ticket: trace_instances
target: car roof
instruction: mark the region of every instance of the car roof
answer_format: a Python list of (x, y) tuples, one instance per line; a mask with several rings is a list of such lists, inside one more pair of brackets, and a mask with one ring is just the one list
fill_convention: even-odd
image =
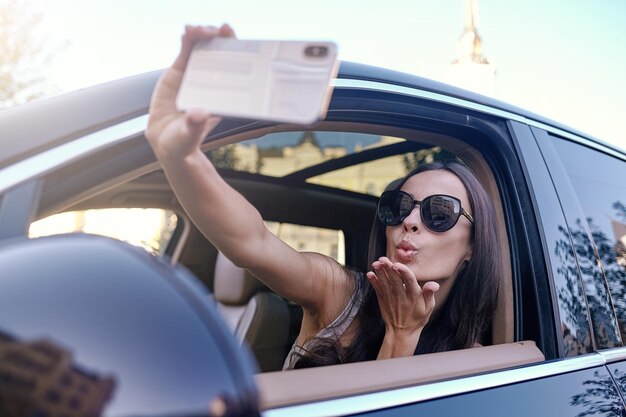
[[(0, 168), (85, 135), (147, 113), (152, 92), (162, 70), (158, 70), (98, 85), (73, 92), (7, 109), (0, 112)], [(429, 93), (487, 107), (541, 123), (580, 136), (617, 151), (623, 153), (619, 148), (571, 128), (536, 114), (495, 99), (432, 80), (388, 69), (350, 62), (342, 62), (337, 77), (339, 81), (356, 82), (369, 82), (420, 90)], [(241, 125), (242, 119), (232, 119), (233, 123)]]

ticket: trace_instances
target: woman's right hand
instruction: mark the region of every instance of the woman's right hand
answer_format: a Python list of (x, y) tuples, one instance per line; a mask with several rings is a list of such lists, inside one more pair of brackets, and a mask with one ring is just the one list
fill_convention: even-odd
[(156, 86), (151, 100), (149, 121), (145, 133), (147, 139), (159, 160), (179, 160), (199, 150), (199, 146), (208, 133), (218, 124), (221, 119), (202, 110), (196, 109), (183, 113), (176, 108), (176, 98), (191, 51), (195, 42), (201, 40), (207, 40), (217, 36), (226, 37), (234, 37), (235, 33), (231, 27), (226, 24), (218, 28), (211, 26), (186, 26), (182, 41), (180, 53), (171, 67), (165, 70)]
[(234, 37), (235, 33), (227, 24), (220, 27), (186, 26), (180, 52), (173, 65), (163, 73), (153, 93), (148, 124), (145, 135), (160, 162), (168, 180), (181, 204), (200, 231), (223, 253), (235, 264), (250, 271), (279, 294), (302, 306), (305, 310), (304, 333), (314, 334), (335, 318), (350, 298), (354, 289), (352, 276), (335, 261), (316, 253), (301, 253), (295, 250), (268, 231), (259, 212), (239, 193), (224, 180), (200, 148), (200, 144), (220, 119), (200, 110), (194, 110), (183, 113), (176, 108), (176, 98), (194, 42), (215, 37)]

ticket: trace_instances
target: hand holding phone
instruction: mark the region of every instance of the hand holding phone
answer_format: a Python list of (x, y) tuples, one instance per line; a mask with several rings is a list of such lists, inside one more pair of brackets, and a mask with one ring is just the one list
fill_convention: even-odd
[(176, 103), (179, 110), (203, 109), (215, 115), (305, 124), (310, 124), (325, 116), (332, 91), (331, 82), (337, 71), (337, 46), (331, 42), (245, 40), (218, 37), (210, 40), (197, 42), (192, 50), (178, 94)]

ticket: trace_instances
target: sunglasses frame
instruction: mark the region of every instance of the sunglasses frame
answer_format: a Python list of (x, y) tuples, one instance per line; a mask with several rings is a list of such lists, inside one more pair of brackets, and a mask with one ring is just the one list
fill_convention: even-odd
[[(445, 194), (435, 194), (428, 196), (421, 200), (415, 199), (413, 195), (405, 191), (399, 190), (384, 191), (379, 200), (377, 207), (377, 215), (380, 221), (386, 226), (396, 226), (401, 225), (404, 221), (412, 212), (415, 208), (415, 206), (419, 206), (421, 221), (430, 230), (436, 233), (443, 233), (449, 231), (458, 223), (458, 219), (463, 215), (465, 217), (473, 224), (474, 224), (473, 216), (463, 208), (459, 198)], [(429, 226), (427, 221), (425, 221), (423, 212), (424, 202), (433, 197), (445, 197), (457, 201), (460, 209), (454, 221), (450, 227), (444, 230), (436, 230)], [(385, 194), (395, 194), (393, 198), (397, 200), (396, 195), (408, 195), (412, 200), (412, 207), (406, 216), (399, 216), (399, 222), (394, 224), (385, 222), (380, 215), (380, 204)]]

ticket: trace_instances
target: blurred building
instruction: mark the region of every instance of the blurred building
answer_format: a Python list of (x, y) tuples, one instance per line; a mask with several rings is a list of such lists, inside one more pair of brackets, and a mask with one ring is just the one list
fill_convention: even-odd
[(99, 416), (112, 395), (115, 387), (115, 380), (110, 377), (103, 377), (86, 371), (74, 365), (69, 351), (48, 340), (41, 340), (30, 342), (23, 342), (0, 331), (0, 411), (3, 416), (34, 416), (57, 417)]
[[(386, 136), (380, 136), (378, 141), (366, 146), (357, 146), (354, 150), (339, 146), (321, 147), (314, 131), (304, 131), (295, 146), (275, 146), (261, 149), (257, 145), (233, 144), (234, 169), (275, 177), (281, 177), (308, 167), (320, 164), (329, 160), (343, 157), (352, 152), (359, 152), (404, 141), (403, 139)], [(396, 155), (368, 162), (364, 164), (355, 165), (310, 178), (307, 182), (373, 195), (379, 195), (391, 181), (403, 176), (408, 172), (404, 155)]]
[(464, 25), (463, 32), (457, 43), (457, 57), (446, 70), (443, 75), (443, 81), (450, 84), (485, 95), (491, 96), (495, 96), (495, 82), (496, 70), (494, 65), (484, 56), (482, 48), (482, 40), (477, 30), (478, 22), (478, 0), (466, 0), (464, 14)]

